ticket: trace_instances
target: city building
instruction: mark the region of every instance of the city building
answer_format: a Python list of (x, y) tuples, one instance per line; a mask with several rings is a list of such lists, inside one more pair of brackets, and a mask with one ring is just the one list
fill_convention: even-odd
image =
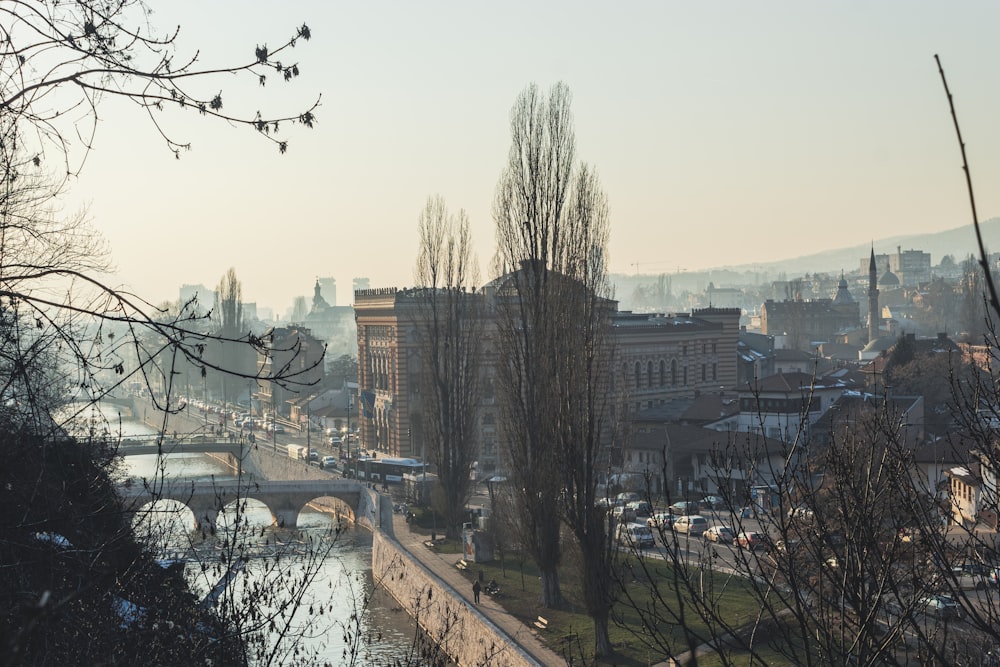
[(258, 353), (258, 372), (265, 377), (279, 376), (287, 379), (279, 382), (271, 381), (259, 381), (256, 395), (262, 415), (290, 419), (292, 403), (313, 392), (313, 387), (323, 380), (323, 358), (325, 347), (323, 343), (315, 338), (308, 329), (298, 326), (274, 328), (269, 335), (269, 354)]
[[(613, 367), (622, 371), (621, 386), (629, 414), (675, 402), (682, 407), (697, 395), (735, 386), (737, 375), (736, 347), (739, 334), (740, 308), (707, 308), (680, 314), (640, 314), (618, 311), (612, 301), (611, 321), (616, 359)], [(354, 304), (358, 342), (361, 445), (382, 455), (419, 458), (426, 449), (420, 425), (419, 408), (420, 345), (417, 326), (423, 290), (387, 288), (356, 291)], [(490, 390), (486, 389), (478, 417), (479, 475), (486, 475), (498, 470), (498, 416)], [(469, 292), (469, 298), (490, 299), (500, 281), (496, 281), (479, 292)], [(484, 377), (490, 376), (489, 368), (484, 368)]]
[(856, 302), (838, 302), (828, 298), (808, 301), (799, 299), (779, 301), (767, 300), (761, 308), (761, 333), (768, 336), (783, 337), (786, 347), (812, 353), (819, 344), (834, 341), (844, 330), (856, 328), (860, 325), (860, 311)]

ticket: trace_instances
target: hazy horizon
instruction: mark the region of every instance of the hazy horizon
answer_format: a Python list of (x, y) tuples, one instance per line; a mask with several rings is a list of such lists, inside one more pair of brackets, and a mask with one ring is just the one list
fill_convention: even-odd
[(453, 2), (340, 4), (312, 0), (284, 3), (179, 0), (155, 4), (152, 20), (164, 32), (181, 25), (181, 56), (201, 48), (201, 61), (244, 60), (258, 43), (279, 43), (305, 21), (314, 35), (291, 54), (303, 73), (294, 83), (242, 90), (226, 78), (212, 83), (233, 109), (297, 112), (322, 93), (316, 129), (291, 128), (287, 155), (249, 132), (190, 115), (165, 117), (192, 149), (175, 161), (144, 116), (112, 99), (103, 103), (96, 147), (67, 204), (87, 203), (93, 224), (111, 243), (118, 281), (153, 303), (176, 299), (181, 283), (215, 286), (228, 267), (235, 266), (246, 299), (283, 315), (297, 295), (311, 296), (316, 277), (335, 277), (338, 305), (349, 304), (352, 277), (368, 277), (372, 287), (411, 286), (418, 216), (428, 196), (441, 194), (451, 209), (468, 211), (485, 281), (493, 248), (492, 196), (509, 147), (509, 111), (518, 93), (532, 81), (546, 90), (560, 80), (572, 89), (578, 156), (596, 168), (608, 195), (611, 214), (610, 268), (617, 273), (675, 271), (764, 263), (905, 234), (934, 232), (968, 225), (970, 216), (958, 145), (933, 55), (940, 54), (957, 105), (983, 220), (1000, 214), (1000, 192), (984, 186), (1000, 178), (1000, 93), (994, 85), (1000, 48), (991, 31), (1000, 23), (1000, 4), (982, 1), (943, 6), (928, 2), (806, 4), (788, 1), (756, 3), (507, 3), (490, 7)]

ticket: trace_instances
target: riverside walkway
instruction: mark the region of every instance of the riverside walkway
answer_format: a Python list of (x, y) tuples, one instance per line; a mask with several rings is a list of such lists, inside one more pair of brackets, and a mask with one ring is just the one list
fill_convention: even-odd
[(398, 543), (443, 583), (452, 589), (454, 597), (461, 600), (486, 618), (505, 633), (512, 642), (517, 645), (540, 665), (547, 667), (555, 667), (567, 664), (564, 659), (542, 643), (535, 632), (515, 617), (509, 614), (496, 600), (485, 594), (481, 595), (479, 606), (473, 603), (472, 582), (466, 578), (456, 566), (457, 562), (462, 558), (462, 554), (441, 554), (425, 546), (427, 536), (416, 532), (412, 532), (403, 515), (393, 513), (393, 532)]

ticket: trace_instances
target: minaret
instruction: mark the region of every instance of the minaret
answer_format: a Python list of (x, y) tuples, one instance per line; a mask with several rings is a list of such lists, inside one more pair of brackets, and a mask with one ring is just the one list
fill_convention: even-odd
[(877, 287), (877, 270), (873, 245), (872, 247), (869, 268), (868, 311), (868, 322), (869, 342), (876, 340), (879, 334), (879, 322), (880, 318), (879, 313), (878, 299), (879, 291)]

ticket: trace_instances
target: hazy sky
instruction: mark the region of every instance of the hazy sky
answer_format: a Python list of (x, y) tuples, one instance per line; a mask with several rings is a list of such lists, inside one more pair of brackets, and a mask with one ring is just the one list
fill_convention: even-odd
[(144, 116), (113, 102), (103, 107), (98, 141), (72, 196), (87, 202), (93, 223), (110, 241), (121, 280), (150, 301), (174, 300), (182, 283), (214, 285), (231, 265), (243, 282), (245, 299), (284, 312), (296, 295), (311, 295), (316, 277), (336, 277), (338, 305), (349, 304), (352, 277), (367, 276), (373, 287), (412, 285), (418, 216), (428, 196), (440, 193), (451, 208), (467, 210), (486, 279), (494, 245), (491, 199), (509, 147), (509, 111), (517, 95), (531, 81), (545, 89), (562, 80), (572, 89), (578, 156), (597, 168), (611, 205), (611, 269), (620, 272), (671, 272), (779, 259), (899, 234), (938, 231), (968, 224), (971, 219), (955, 136), (933, 54), (942, 56), (967, 143), (981, 219), (1000, 215), (1000, 3), (996, 2), (578, 2), (393, 2), (152, 0), (158, 27), (181, 25), (180, 52), (189, 55), (198, 47), (205, 61), (251, 57), (256, 44), (276, 45), (305, 21), (314, 37), (293, 52), (303, 74), (292, 83), (237, 89), (228, 77), (207, 86), (223, 92), (226, 110), (298, 111), (322, 93), (315, 129), (293, 128), (285, 156), (250, 132), (191, 116), (166, 118), (175, 134), (194, 148), (175, 161)]

